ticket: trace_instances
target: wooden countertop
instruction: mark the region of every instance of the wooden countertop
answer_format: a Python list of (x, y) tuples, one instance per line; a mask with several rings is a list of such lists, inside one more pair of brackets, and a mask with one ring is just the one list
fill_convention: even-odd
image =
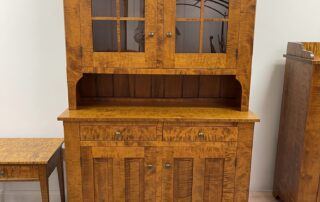
[(0, 138), (0, 165), (9, 164), (46, 164), (53, 155), (62, 144), (64, 140), (61, 138)]
[(61, 114), (58, 118), (58, 120), (67, 121), (116, 121), (129, 120), (133, 119), (137, 121), (141, 120), (142, 121), (198, 121), (227, 122), (256, 122), (260, 121), (258, 117), (251, 112), (242, 112), (236, 109), (230, 108), (223, 108), (201, 107), (156, 107), (130, 106), (132, 107), (124, 106), (118, 107), (114, 106), (110, 107), (82, 107), (76, 110), (67, 110)]

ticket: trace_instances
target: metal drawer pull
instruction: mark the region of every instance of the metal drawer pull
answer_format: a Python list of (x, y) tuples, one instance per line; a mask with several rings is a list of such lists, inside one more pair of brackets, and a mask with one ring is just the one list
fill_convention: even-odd
[(0, 177), (4, 177), (5, 175), (5, 174), (4, 170), (0, 170)]
[(149, 36), (152, 37), (156, 34), (153, 32), (149, 32)]
[(167, 32), (166, 35), (168, 38), (172, 37), (172, 32)]
[(199, 132), (198, 134), (198, 138), (203, 140), (205, 135), (203, 132)]
[(114, 137), (115, 135), (115, 140), (121, 140), (122, 136), (121, 132), (117, 131), (116, 130)]
[(169, 163), (165, 163), (164, 167), (168, 169), (171, 168), (171, 164)]
[(147, 167), (147, 168), (152, 169), (153, 167), (153, 165), (152, 164), (148, 164)]

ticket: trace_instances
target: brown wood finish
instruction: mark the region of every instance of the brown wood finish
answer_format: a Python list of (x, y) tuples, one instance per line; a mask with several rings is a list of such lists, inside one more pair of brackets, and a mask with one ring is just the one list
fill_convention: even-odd
[[(176, 18), (176, 1), (164, 0), (152, 0), (144, 1), (144, 16), (129, 16), (128, 0), (123, 0), (125, 16), (121, 16), (121, 0), (113, 1), (117, 5), (112, 16), (92, 16), (92, 0), (65, 0), (65, 12), (67, 52), (67, 64), (69, 107), (58, 119), (64, 122), (68, 191), (68, 201), (73, 202), (115, 201), (119, 202), (132, 201), (168, 202), (179, 201), (202, 202), (217, 201), (248, 201), (248, 195), (254, 123), (260, 120), (248, 110), (255, 10), (255, 0), (229, 0), (229, 17), (221, 18), (205, 18), (205, 0), (199, 1), (200, 13), (199, 18)], [(225, 53), (204, 53), (203, 48), (205, 22), (220, 22), (228, 23), (227, 49)], [(195, 53), (176, 53), (176, 22), (199, 22), (199, 51)], [(114, 30), (116, 36), (114, 52), (94, 52), (92, 21), (113, 21), (118, 25)], [(145, 23), (144, 37), (145, 47), (144, 52), (122, 52), (120, 43), (129, 41), (127, 32), (122, 35), (121, 29), (130, 30), (119, 26), (121, 22), (136, 22), (141, 21)], [(316, 50), (313, 44), (308, 44), (309, 49)]]
[(313, 62), (319, 55), (318, 51), (320, 47), (320, 43), (288, 43), (287, 58), (285, 73), (285, 78), (283, 90), (283, 94), (281, 116), (279, 132), (278, 149), (275, 173), (273, 195), (285, 201), (297, 201), (301, 202), (308, 201), (319, 201), (319, 186), (320, 164), (319, 162), (320, 150), (318, 146), (320, 141), (318, 136), (320, 131), (319, 122), (320, 118), (319, 113), (320, 96), (319, 92), (320, 82), (320, 66)]
[(41, 190), (42, 202), (49, 202), (49, 188), (48, 179), (52, 172), (57, 168), (61, 200), (63, 202), (65, 201), (65, 195), (63, 173), (63, 162), (62, 149), (63, 139), (55, 138), (28, 138), (30, 139), (22, 138), (2, 138), (0, 141), (0, 181), (39, 181)]

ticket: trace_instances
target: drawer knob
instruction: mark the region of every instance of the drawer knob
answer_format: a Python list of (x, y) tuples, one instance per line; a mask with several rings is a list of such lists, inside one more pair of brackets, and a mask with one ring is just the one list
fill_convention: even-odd
[(203, 132), (199, 132), (198, 134), (198, 138), (202, 140), (204, 139), (205, 134)]
[(156, 34), (153, 32), (149, 32), (149, 36), (152, 37)]
[(5, 175), (5, 174), (4, 170), (0, 170), (0, 177), (4, 177)]
[(153, 164), (148, 164), (147, 167), (148, 169), (152, 169), (153, 168)]
[(171, 33), (173, 32), (167, 32), (166, 35), (168, 38), (171, 38), (173, 34)]
[(122, 135), (121, 132), (117, 131), (116, 130), (114, 137), (115, 135), (115, 140), (121, 140), (122, 139)]
[(171, 164), (169, 163), (165, 163), (164, 167), (168, 169), (171, 168)]

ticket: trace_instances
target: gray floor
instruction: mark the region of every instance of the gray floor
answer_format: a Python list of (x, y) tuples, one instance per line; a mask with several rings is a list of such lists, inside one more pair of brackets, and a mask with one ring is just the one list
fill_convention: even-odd
[(271, 192), (250, 192), (249, 201), (250, 202), (277, 202), (277, 200), (273, 197)]

